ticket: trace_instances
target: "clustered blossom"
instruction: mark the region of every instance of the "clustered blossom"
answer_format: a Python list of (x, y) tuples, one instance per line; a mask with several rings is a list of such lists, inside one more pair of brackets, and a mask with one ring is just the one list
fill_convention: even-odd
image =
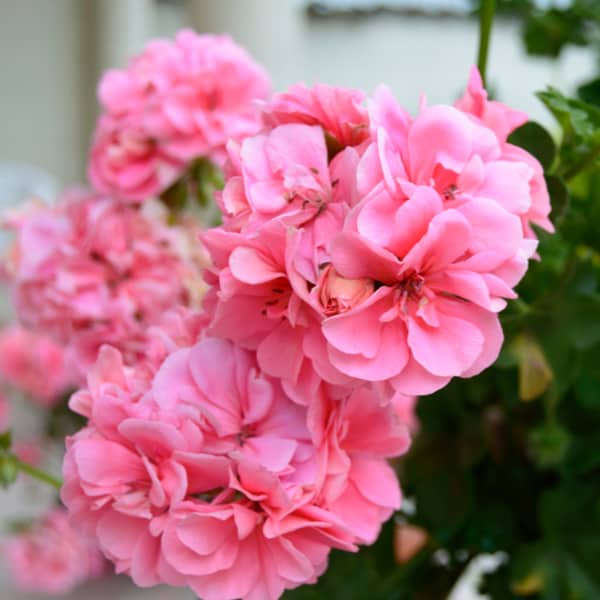
[(89, 177), (96, 189), (132, 201), (142, 201), (157, 196), (179, 178), (194, 159), (207, 157), (221, 167), (225, 158), (225, 144), (230, 139), (238, 139), (256, 132), (259, 126), (259, 114), (254, 101), (266, 98), (270, 87), (269, 79), (264, 70), (227, 36), (201, 35), (185, 30), (178, 33), (174, 42), (163, 40), (154, 40), (122, 70), (110, 70), (104, 76), (99, 87), (99, 99), (103, 112), (98, 122), (90, 157)]
[(67, 511), (59, 507), (51, 510), (23, 532), (12, 536), (6, 542), (3, 550), (13, 579), (16, 585), (25, 591), (42, 593), (57, 596), (63, 596), (86, 581), (100, 576), (105, 570), (105, 561), (93, 542), (71, 525)]
[[(291, 401), (278, 380), (260, 371), (254, 354), (222, 339), (204, 338), (187, 347), (177, 347), (191, 340), (186, 335), (170, 338), (175, 346), (154, 372), (125, 367), (119, 351), (105, 346), (91, 375), (88, 388), (73, 396), (71, 408), (88, 418), (88, 426), (67, 441), (62, 499), (77, 523), (96, 536), (103, 553), (114, 563), (118, 572), (127, 572), (140, 587), (161, 583), (190, 586), (203, 600), (276, 599), (287, 589), (314, 582), (325, 569), (330, 548), (354, 551), (357, 544), (374, 542), (382, 523), (400, 506), (400, 492), (395, 475), (385, 459), (405, 453), (410, 439), (392, 404), (381, 407), (372, 391), (364, 387), (341, 399), (326, 398), (308, 408)], [(188, 321), (188, 334), (196, 330)]]
[(88, 383), (70, 398), (70, 408), (87, 419), (87, 426), (67, 440), (62, 499), (78, 526), (96, 538), (103, 554), (138, 585), (188, 586), (204, 600), (277, 600), (285, 590), (316, 581), (326, 568), (331, 548), (353, 551), (376, 540), (381, 525), (401, 504), (400, 486), (388, 459), (404, 454), (417, 427), (414, 396), (434, 392), (455, 377), (473, 377), (496, 360), (503, 340), (498, 317), (537, 249), (534, 225), (551, 231), (549, 200), (541, 166), (530, 154), (506, 142), (509, 134), (526, 116), (489, 100), (475, 69), (465, 95), (454, 105), (422, 106), (412, 118), (383, 86), (368, 100), (359, 90), (299, 85), (262, 103), (268, 86), (264, 73), (230, 39), (184, 32), (173, 43), (153, 42), (126, 70), (109, 72), (99, 88), (103, 109), (91, 155), (90, 177), (97, 190), (140, 202), (158, 194), (180, 177), (193, 159), (206, 156), (224, 168), (225, 186), (218, 198), (224, 225), (202, 232), (201, 239), (210, 257), (202, 313), (196, 311), (191, 298), (199, 290), (192, 265), (202, 261), (190, 248), (190, 231), (166, 226), (141, 205), (92, 195), (45, 208), (13, 223), (19, 235), (11, 260), (14, 297), (21, 321), (69, 344)]
[(477, 72), (473, 71), (466, 95), (455, 106), (424, 106), (413, 119), (382, 86), (363, 109), (359, 92), (318, 86), (310, 90), (298, 86), (264, 107), (266, 126), (261, 133), (229, 146), (230, 164), (220, 201), (225, 225), (202, 236), (215, 264), (206, 281), (213, 285), (204, 304), (212, 318), (209, 331), (256, 351), (261, 368), (292, 386), (314, 391), (322, 380), (337, 385), (351, 386), (373, 381), (388, 394), (390, 387), (403, 394), (426, 394), (443, 387), (453, 376), (473, 377), (496, 360), (503, 339), (498, 317), (526, 270), (537, 244), (531, 223), (551, 231), (549, 199), (541, 167), (534, 157), (505, 141), (511, 130), (523, 122), (523, 116), (496, 102), (488, 102)]
[[(78, 381), (84, 380), (84, 374), (95, 360), (100, 345), (109, 343), (122, 350), (128, 361), (135, 362), (143, 353), (147, 329), (170, 307), (190, 304), (190, 279), (198, 281), (197, 263), (187, 250), (189, 232), (176, 227), (167, 227), (158, 214), (153, 214), (149, 203), (142, 211), (114, 200), (84, 191), (68, 193), (57, 205), (30, 207), (23, 215), (13, 215), (9, 221), (17, 235), (9, 260), (10, 284), (17, 315), (24, 326), (49, 336), (65, 348)], [(44, 379), (48, 382), (46, 373), (31, 371), (32, 378)], [(39, 355), (39, 360), (60, 360), (56, 357)], [(18, 365), (7, 364), (5, 370), (14, 372)], [(59, 376), (49, 369), (50, 377)]]
[(0, 381), (25, 394), (34, 402), (42, 406), (48, 407), (56, 404), (64, 394), (72, 390), (75, 385), (75, 381), (64, 349), (50, 338), (14, 325), (6, 328), (0, 332)]

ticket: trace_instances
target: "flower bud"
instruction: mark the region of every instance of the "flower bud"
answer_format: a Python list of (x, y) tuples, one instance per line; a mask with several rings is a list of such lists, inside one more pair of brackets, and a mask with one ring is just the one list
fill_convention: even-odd
[(374, 292), (374, 285), (373, 280), (367, 278), (353, 279), (348, 279), (340, 276), (332, 266), (328, 265), (322, 272), (319, 283), (319, 299), (324, 310), (326, 316), (331, 316), (348, 311), (368, 298)]

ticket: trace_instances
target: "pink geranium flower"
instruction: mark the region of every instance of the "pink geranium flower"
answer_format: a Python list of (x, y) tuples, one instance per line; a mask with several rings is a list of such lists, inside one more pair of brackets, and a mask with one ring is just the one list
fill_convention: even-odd
[(330, 150), (336, 151), (343, 147), (358, 145), (369, 137), (369, 117), (363, 103), (364, 95), (363, 91), (319, 84), (309, 88), (303, 84), (292, 85), (287, 92), (275, 94), (264, 110), (264, 118), (269, 127), (289, 123), (301, 123), (311, 125), (319, 125), (325, 133)]
[(98, 94), (103, 113), (98, 122), (90, 157), (89, 177), (96, 190), (130, 200), (141, 201), (158, 195), (180, 177), (193, 160), (204, 156), (222, 167), (225, 156), (225, 144), (230, 139), (239, 139), (258, 130), (260, 125), (259, 112), (253, 101), (265, 98), (269, 91), (269, 80), (264, 70), (227, 36), (197, 35), (189, 29), (178, 32), (174, 42), (156, 40), (149, 43), (141, 54), (133, 59), (125, 70), (109, 70), (101, 81)]
[(504, 142), (513, 131), (528, 121), (528, 117), (526, 113), (511, 108), (498, 101), (488, 99), (488, 94), (483, 85), (482, 79), (477, 67), (472, 66), (467, 88), (464, 94), (455, 104), (457, 108), (478, 118), (488, 127), (495, 132), (500, 141)]
[(147, 329), (166, 309), (190, 302), (190, 279), (198, 278), (198, 266), (180, 242), (189, 234), (176, 227), (167, 227), (160, 215), (152, 214), (150, 203), (142, 211), (114, 200), (82, 191), (68, 194), (55, 206), (41, 206), (21, 216), (13, 216), (11, 224), (18, 234), (9, 260), (10, 282), (18, 316), (24, 325), (51, 336), (56, 342), (65, 346), (81, 374), (95, 361), (99, 346), (109, 342), (122, 350), (128, 361), (133, 362), (143, 354)]
[(67, 512), (60, 508), (56, 508), (49, 511), (40, 519), (23, 532), (10, 537), (3, 548), (11, 576), (17, 586), (24, 591), (59, 596), (67, 594), (83, 583), (102, 574), (105, 568), (105, 563), (96, 546), (69, 523)]
[[(208, 337), (192, 346), (173, 351), (146, 384), (122, 364), (113, 350), (91, 374), (88, 395), (78, 394), (70, 406), (90, 418), (88, 426), (69, 440), (64, 466), (65, 485), (61, 495), (75, 520), (98, 538), (100, 547), (119, 572), (128, 572), (139, 586), (165, 582), (172, 585), (188, 585), (204, 600), (277, 599), (286, 589), (314, 581), (325, 569), (331, 547), (354, 551), (357, 543), (372, 542), (379, 526), (401, 502), (397, 481), (384, 459), (407, 451), (409, 436), (390, 411), (377, 414), (377, 401), (352, 397), (340, 404), (330, 399), (309, 421), (306, 408), (291, 401), (278, 381), (261, 372), (252, 353), (223, 340)], [(367, 426), (373, 439), (388, 431), (389, 441), (373, 446), (358, 439)], [(356, 522), (357, 511), (368, 511), (368, 522), (361, 527)], [(329, 462), (333, 452), (342, 469)]]
[(24, 393), (33, 401), (43, 406), (51, 406), (58, 402), (63, 394), (75, 385), (77, 378), (73, 373), (64, 349), (50, 338), (33, 332), (17, 326), (10, 326), (0, 332), (0, 379), (17, 390)]
[[(535, 158), (505, 143), (477, 112), (468, 114), (452, 106), (423, 106), (417, 118), (410, 117), (382, 87), (369, 104), (368, 133), (357, 146), (340, 147), (332, 154), (327, 142), (332, 122), (308, 107), (313, 96), (306, 90), (297, 99), (303, 110), (265, 109), (270, 128), (230, 149), (231, 164), (221, 201), (225, 225), (203, 235), (214, 265), (206, 280), (214, 286), (204, 304), (211, 319), (209, 331), (256, 350), (262, 370), (283, 379), (289, 391), (296, 386), (295, 398), (314, 396), (321, 380), (348, 388), (364, 381), (377, 382), (380, 391), (391, 383), (398, 392), (410, 395), (433, 392), (455, 376), (471, 377), (491, 364), (497, 356), (503, 339), (497, 313), (505, 307), (537, 247), (530, 223), (551, 227), (547, 219), (547, 191)], [(330, 115), (351, 126), (346, 101), (352, 94), (326, 93)], [(339, 112), (332, 109), (337, 97)]]

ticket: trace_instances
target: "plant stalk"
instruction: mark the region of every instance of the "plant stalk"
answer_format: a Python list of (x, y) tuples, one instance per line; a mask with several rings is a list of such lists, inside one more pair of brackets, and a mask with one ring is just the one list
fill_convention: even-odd
[(15, 464), (18, 469), (29, 476), (54, 487), (55, 488), (60, 490), (63, 484), (61, 480), (35, 467), (16, 458), (15, 459)]
[(487, 84), (487, 64), (490, 42), (492, 25), (495, 12), (495, 0), (481, 0), (479, 16), (479, 44), (477, 64), (485, 88)]

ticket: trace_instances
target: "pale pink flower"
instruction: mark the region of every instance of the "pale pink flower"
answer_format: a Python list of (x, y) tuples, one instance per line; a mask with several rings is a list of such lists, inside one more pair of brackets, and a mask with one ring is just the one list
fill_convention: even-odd
[(32, 401), (46, 407), (56, 404), (64, 394), (74, 387), (77, 379), (71, 369), (64, 349), (50, 338), (18, 326), (14, 325), (0, 331), (0, 379), (15, 389), (26, 394)]
[(528, 117), (526, 113), (511, 108), (498, 101), (488, 99), (488, 92), (484, 89), (481, 76), (477, 67), (473, 66), (470, 72), (469, 82), (464, 94), (454, 105), (461, 110), (471, 114), (481, 120), (484, 124), (495, 132), (500, 141), (504, 142), (513, 131), (528, 121)]
[(20, 460), (28, 464), (36, 466), (40, 465), (42, 462), (44, 453), (43, 442), (40, 438), (30, 436), (25, 438), (17, 438), (13, 443), (12, 451)]
[(168, 155), (162, 145), (147, 131), (144, 114), (137, 114), (121, 116), (114, 116), (109, 113), (99, 116), (89, 157), (88, 175), (93, 187), (103, 193), (112, 194), (125, 199), (140, 201), (149, 198), (157, 197), (183, 175), (188, 163)]
[(96, 189), (128, 200), (141, 201), (158, 195), (181, 176), (194, 159), (205, 157), (222, 167), (225, 157), (225, 144), (230, 139), (238, 139), (256, 132), (260, 126), (260, 114), (254, 100), (266, 98), (270, 85), (265, 71), (240, 47), (227, 36), (199, 35), (190, 30), (181, 30), (173, 42), (162, 40), (151, 41), (140, 55), (134, 58), (126, 69), (107, 71), (100, 84), (98, 94), (103, 113), (98, 122), (90, 157), (89, 177)]
[(110, 343), (121, 349), (130, 363), (136, 360), (144, 353), (147, 328), (167, 309), (190, 303), (189, 280), (195, 277), (200, 285), (197, 265), (180, 251), (179, 237), (183, 234), (177, 227), (168, 227), (159, 216), (151, 213), (152, 204), (146, 203), (143, 211), (108, 198), (99, 197), (84, 191), (67, 195), (55, 206), (41, 207), (21, 218), (13, 217), (12, 225), (18, 234), (10, 259), (11, 286), (18, 317), (24, 325), (53, 337), (57, 343), (65, 345), (76, 367), (82, 374), (94, 362), (100, 345)]
[[(357, 543), (372, 542), (383, 520), (400, 504), (400, 492), (392, 471), (385, 464), (385, 457), (401, 454), (408, 447), (408, 436), (392, 409), (379, 411), (379, 403), (370, 391), (366, 397), (355, 396), (340, 404), (330, 398), (314, 404), (310, 420), (306, 408), (291, 401), (278, 381), (260, 372), (254, 354), (223, 340), (207, 337), (192, 347), (175, 350), (165, 360), (151, 380), (136, 379), (132, 369), (124, 368), (116, 351), (103, 352), (103, 364), (92, 371), (87, 400), (79, 392), (70, 406), (90, 419), (86, 428), (68, 440), (62, 497), (76, 522), (97, 537), (100, 547), (119, 572), (127, 572), (140, 587), (157, 584), (188, 585), (204, 600), (262, 600), (279, 598), (284, 590), (315, 581), (325, 569), (331, 547), (354, 551)], [(358, 525), (358, 512), (369, 510), (365, 525)], [(336, 464), (328, 463), (334, 452)]]
[(16, 586), (25, 591), (57, 596), (66, 595), (82, 583), (99, 576), (104, 572), (105, 562), (94, 544), (69, 523), (67, 512), (60, 507), (51, 510), (22, 533), (17, 534), (8, 539), (4, 548), (4, 552), (11, 576)]

